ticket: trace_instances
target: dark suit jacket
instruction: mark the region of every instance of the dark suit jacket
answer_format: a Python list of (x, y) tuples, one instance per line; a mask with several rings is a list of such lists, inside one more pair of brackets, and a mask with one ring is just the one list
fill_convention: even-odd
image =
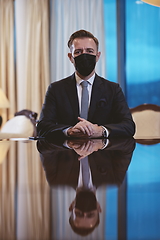
[[(100, 77), (96, 74), (92, 90), (91, 99), (88, 116), (88, 120), (94, 124), (102, 125), (106, 127), (110, 132), (110, 136), (133, 136), (135, 132), (135, 126), (123, 93), (119, 85), (119, 84), (111, 82)], [(38, 136), (47, 136), (52, 135), (59, 133), (61, 134), (62, 130), (70, 126), (74, 126), (78, 121), (79, 112), (79, 108), (77, 92), (76, 86), (75, 73), (73, 75), (59, 81), (50, 84), (45, 99), (40, 117), (39, 122), (37, 126)]]
[[(100, 150), (89, 155), (88, 158), (92, 176), (93, 183), (96, 188), (102, 185), (118, 185), (118, 186), (122, 183), (131, 160), (132, 154), (134, 150), (135, 146), (135, 140), (132, 138), (128, 138), (124, 139), (112, 139), (108, 147), (103, 150)], [(53, 143), (45, 140), (41, 140), (37, 142), (37, 147), (40, 154), (41, 159), (42, 163), (46, 176), (48, 182), (50, 186), (70, 186), (76, 189), (78, 182), (80, 161), (78, 159), (78, 155), (74, 150), (65, 148), (58, 141), (58, 145), (55, 145), (56, 141)]]

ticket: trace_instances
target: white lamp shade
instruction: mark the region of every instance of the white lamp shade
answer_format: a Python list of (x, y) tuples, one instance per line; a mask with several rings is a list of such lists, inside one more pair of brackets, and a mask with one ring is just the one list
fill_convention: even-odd
[(156, 6), (160, 7), (160, 0), (142, 0), (143, 2)]
[(1, 88), (0, 89), (0, 108), (8, 108), (10, 105), (8, 100)]

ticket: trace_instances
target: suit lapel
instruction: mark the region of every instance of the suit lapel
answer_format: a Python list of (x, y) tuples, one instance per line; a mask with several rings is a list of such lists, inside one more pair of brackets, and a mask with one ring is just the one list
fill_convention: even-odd
[[(97, 103), (99, 102), (103, 95), (104, 90), (103, 83), (101, 80), (101, 78), (96, 74), (92, 89), (91, 99), (90, 104), (88, 116), (88, 119), (90, 122), (92, 118), (95, 111), (97, 107)], [(77, 92), (76, 83), (75, 74), (74, 74), (67, 79), (66, 80), (66, 92), (68, 96), (72, 109), (75, 115), (76, 120), (77, 122), (77, 118), (79, 115), (79, 105)]]
[(79, 116), (79, 107), (78, 98), (76, 84), (75, 76), (74, 74), (68, 78), (66, 82), (66, 92), (68, 96), (72, 109), (75, 115), (77, 121), (77, 117)]
[(97, 107), (97, 104), (100, 100), (103, 94), (103, 90), (104, 90), (103, 84), (100, 77), (96, 74), (95, 79), (93, 84), (91, 97), (89, 111), (88, 115), (88, 119), (90, 122), (92, 118), (95, 111)]

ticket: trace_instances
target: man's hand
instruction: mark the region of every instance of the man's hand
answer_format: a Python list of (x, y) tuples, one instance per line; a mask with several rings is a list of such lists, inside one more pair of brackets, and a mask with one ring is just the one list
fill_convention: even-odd
[(98, 124), (93, 124), (90, 122), (82, 118), (78, 117), (79, 122), (73, 127), (69, 129), (68, 128), (67, 134), (72, 137), (81, 138), (95, 138), (102, 137), (103, 128), (102, 127), (97, 125)]
[(80, 157), (77, 159), (80, 160), (85, 157), (96, 151), (98, 151), (98, 150), (103, 148), (104, 145), (102, 139), (92, 139), (88, 140), (83, 139), (79, 140), (78, 139), (76, 140), (68, 140), (67, 142), (68, 146), (74, 150)]

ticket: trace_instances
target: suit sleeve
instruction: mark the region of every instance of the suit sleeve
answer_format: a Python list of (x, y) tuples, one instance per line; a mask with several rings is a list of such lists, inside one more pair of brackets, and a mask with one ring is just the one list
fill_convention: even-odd
[(135, 124), (132, 118), (128, 105), (126, 101), (123, 93), (121, 88), (120, 88), (119, 84), (116, 84), (116, 87), (112, 104), (111, 116), (110, 123), (104, 124), (104, 128), (105, 127), (108, 129), (109, 133), (109, 137), (113, 137), (117, 136), (124, 137), (130, 137), (134, 135), (135, 131)]
[(54, 92), (54, 88), (52, 83), (48, 88), (48, 90), (47, 90), (44, 103), (42, 107), (42, 111), (41, 112), (39, 121), (37, 125), (37, 133), (39, 137), (44, 137), (49, 136), (52, 132), (52, 137), (62, 137), (64, 136), (63, 131), (66, 128), (70, 125), (58, 123), (57, 103), (56, 93)]

